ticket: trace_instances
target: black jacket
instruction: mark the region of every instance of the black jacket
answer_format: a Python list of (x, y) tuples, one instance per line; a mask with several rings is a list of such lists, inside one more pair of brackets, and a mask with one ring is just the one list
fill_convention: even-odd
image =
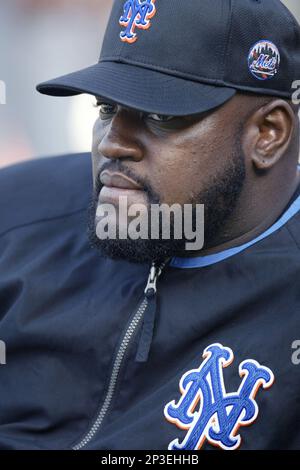
[(176, 258), (164, 267), (158, 280), (156, 297), (150, 288), (144, 293), (151, 266), (106, 259), (89, 247), (86, 235), (86, 212), (92, 187), (90, 154), (37, 160), (0, 171), (0, 339), (6, 343), (6, 365), (0, 365), (0, 449), (140, 449), (195, 448), (288, 449), (300, 449), (300, 366), (292, 346), (295, 340), (300, 340), (300, 199), (296, 193), (287, 211), (271, 229), (248, 245), (216, 255), (186, 261)]

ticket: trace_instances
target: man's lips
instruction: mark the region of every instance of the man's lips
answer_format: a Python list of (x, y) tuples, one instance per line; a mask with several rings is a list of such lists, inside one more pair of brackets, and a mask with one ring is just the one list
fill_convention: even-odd
[(109, 172), (108, 170), (104, 170), (100, 175), (100, 180), (103, 186), (99, 196), (99, 203), (110, 203), (115, 205), (120, 202), (120, 197), (125, 196), (127, 197), (127, 201), (129, 205), (136, 203), (141, 203), (145, 204), (145, 193), (141, 185), (136, 182), (127, 176), (121, 173), (115, 172)]
[(127, 176), (121, 173), (116, 172), (112, 173), (107, 170), (104, 170), (100, 175), (100, 180), (103, 185), (107, 187), (114, 188), (126, 189), (131, 190), (142, 190), (143, 188), (136, 182)]

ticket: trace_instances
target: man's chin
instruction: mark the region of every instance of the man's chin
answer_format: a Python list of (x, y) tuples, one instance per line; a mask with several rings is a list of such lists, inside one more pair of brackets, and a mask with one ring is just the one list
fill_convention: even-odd
[[(101, 256), (117, 260), (126, 260), (132, 262), (141, 263), (162, 262), (169, 258), (173, 257), (184, 249), (185, 243), (183, 240), (169, 239), (161, 239), (141, 238), (133, 239), (129, 237), (127, 232), (127, 238), (109, 237), (99, 237), (97, 219), (93, 210), (90, 210), (88, 228), (88, 237), (91, 247), (97, 250)], [(121, 233), (119, 225), (117, 233)]]
[(176, 254), (182, 250), (182, 245), (184, 245), (181, 240), (147, 240), (139, 239), (135, 240), (127, 239), (120, 240), (116, 239), (107, 239), (101, 240), (97, 238), (96, 233), (92, 238), (89, 236), (92, 247), (100, 252), (102, 256), (118, 260), (125, 260), (138, 263), (161, 262), (176, 255)]
[[(142, 263), (161, 262), (176, 255), (184, 249), (185, 244), (184, 240), (177, 240), (172, 238), (166, 239), (154, 239), (149, 236), (151, 232), (151, 224), (146, 226), (150, 228), (143, 237), (139, 238), (134, 230), (134, 238), (130, 237), (130, 225), (131, 219), (129, 218), (123, 223), (115, 223), (114, 217), (106, 217), (105, 219), (97, 216), (92, 208), (89, 219), (88, 236), (91, 246), (98, 251), (101, 256), (117, 260), (126, 260), (131, 262)], [(112, 231), (107, 234), (103, 228), (113, 227)], [(148, 214), (144, 217), (148, 220)], [(101, 224), (101, 220), (106, 223)]]

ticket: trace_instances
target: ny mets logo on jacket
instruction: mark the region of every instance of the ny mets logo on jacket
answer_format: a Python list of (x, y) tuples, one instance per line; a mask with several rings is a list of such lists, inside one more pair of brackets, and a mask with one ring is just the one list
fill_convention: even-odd
[(119, 21), (120, 25), (126, 27), (126, 29), (120, 33), (120, 37), (123, 42), (134, 43), (137, 39), (137, 35), (135, 32), (135, 28), (144, 29), (148, 29), (151, 25), (150, 19), (153, 18), (156, 12), (155, 0), (127, 0), (124, 4), (124, 10), (122, 15)]
[[(180, 449), (191, 450), (200, 449), (206, 440), (210, 443), (225, 450), (235, 450), (241, 445), (241, 436), (236, 434), (239, 427), (251, 424), (258, 416), (258, 407), (255, 401), (255, 396), (260, 386), (267, 389), (273, 384), (274, 378), (272, 371), (266, 367), (253, 360), (245, 360), (239, 366), (239, 374), (243, 379), (237, 392), (231, 393), (226, 393), (223, 376), (223, 369), (232, 363), (234, 356), (232, 350), (219, 344), (212, 344), (205, 349), (203, 355), (205, 359), (198, 369), (190, 370), (183, 375), (180, 381), (180, 389), (182, 396), (177, 404), (173, 400), (165, 406), (164, 413), (167, 420), (188, 431), (182, 443), (175, 439), (169, 445), (170, 450)], [(199, 405), (198, 412), (195, 408)]]

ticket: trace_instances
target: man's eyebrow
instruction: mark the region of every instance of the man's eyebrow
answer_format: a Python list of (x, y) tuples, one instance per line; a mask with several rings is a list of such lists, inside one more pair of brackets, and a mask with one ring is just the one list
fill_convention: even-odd
[(118, 103), (114, 101), (107, 98), (96, 96), (95, 97), (97, 104), (101, 103), (105, 103), (110, 104), (116, 106), (120, 106), (125, 109), (131, 111), (133, 111), (137, 113), (149, 114), (151, 114), (134, 108), (129, 107), (120, 103)]
[(120, 103), (119, 103), (107, 98), (96, 96), (95, 97), (97, 103), (105, 103), (117, 106), (121, 106), (122, 108), (139, 112), (143, 112), (138, 110), (131, 108), (127, 106)]
[(97, 102), (97, 103), (104, 102), (102, 103), (107, 103), (115, 105), (119, 104), (107, 98), (102, 97), (98, 96), (95, 96), (95, 98)]
[[(116, 102), (107, 98), (102, 97), (98, 96), (95, 96), (95, 97), (97, 104), (104, 103), (105, 103), (116, 106), (120, 106), (125, 109), (130, 111), (134, 111), (134, 112), (146, 115), (150, 114), (154, 114), (153, 113), (139, 110), (135, 108), (131, 108), (125, 105)], [(181, 118), (182, 119), (189, 116), (173, 116), (179, 119)], [(168, 116), (172, 116), (174, 115), (163, 114), (161, 115)], [(160, 114), (162, 113), (158, 113), (156, 114)], [(193, 114), (192, 117), (194, 116)], [(200, 119), (200, 114), (199, 117)]]

